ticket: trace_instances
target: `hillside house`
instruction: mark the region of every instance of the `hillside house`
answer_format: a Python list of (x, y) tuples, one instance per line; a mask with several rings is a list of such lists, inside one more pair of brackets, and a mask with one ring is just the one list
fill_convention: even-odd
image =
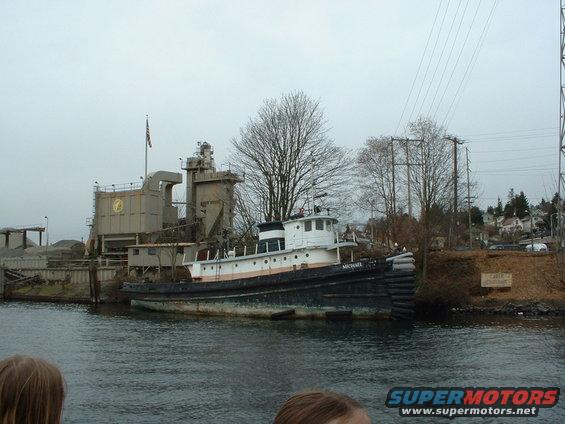
[(500, 231), (502, 233), (508, 234), (512, 234), (517, 232), (519, 231), (523, 231), (524, 227), (521, 219), (515, 216), (513, 217), (507, 218), (503, 220), (501, 224)]
[(525, 232), (531, 233), (531, 226), (533, 221), (534, 231), (535, 231), (541, 227), (545, 226), (545, 222), (544, 221), (540, 216), (535, 216), (535, 214), (531, 220), (530, 216), (525, 216), (525, 217), (521, 219), (523, 230)]

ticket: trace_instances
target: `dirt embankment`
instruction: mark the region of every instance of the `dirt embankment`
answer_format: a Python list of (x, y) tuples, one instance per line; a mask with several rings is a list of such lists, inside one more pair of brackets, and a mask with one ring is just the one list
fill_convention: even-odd
[[(485, 251), (473, 251), (471, 252), (435, 252), (430, 255), (427, 279), (427, 283), (418, 286), (416, 297), (421, 309), (446, 307), (467, 309), (496, 308), (509, 313), (519, 311), (527, 305), (543, 305), (542, 310), (547, 307), (554, 310), (565, 309), (565, 284), (561, 281), (557, 264), (557, 256), (553, 253), (540, 253)], [(481, 288), (481, 273), (512, 273), (512, 287), (508, 289), (495, 289)]]

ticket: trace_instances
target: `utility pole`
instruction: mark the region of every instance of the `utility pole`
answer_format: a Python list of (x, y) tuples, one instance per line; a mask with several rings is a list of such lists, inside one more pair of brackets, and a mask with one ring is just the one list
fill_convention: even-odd
[(395, 169), (396, 163), (395, 165), (394, 143), (394, 139), (395, 138), (391, 137), (391, 144), (390, 142), (391, 150), (391, 155), (392, 177), (392, 204), (393, 218), (396, 214), (396, 197), (395, 176)]
[(470, 182), (470, 173), (469, 166), (470, 164), (468, 156), (468, 148), (465, 148), (466, 152), (466, 165), (467, 165), (466, 169), (467, 177), (467, 199), (468, 215), (469, 237), (469, 249), (472, 250), (472, 228), (471, 209), (471, 205)]
[(411, 219), (412, 216), (412, 211), (411, 190), (411, 186), (410, 165), (409, 156), (408, 141), (404, 141), (405, 153), (406, 164), (407, 184), (407, 194), (408, 210), (408, 214)]
[(410, 163), (408, 143), (411, 142), (422, 142), (424, 141), (419, 139), (397, 138), (391, 137), (391, 145), (395, 141), (402, 142), (404, 143), (405, 151), (405, 157), (406, 163), (395, 163), (395, 165), (402, 165), (406, 166), (407, 184), (407, 191), (408, 213), (409, 217), (413, 216), (412, 202), (411, 197), (411, 180), (410, 167), (413, 165), (420, 165), (417, 163)]
[(563, 75), (563, 71), (565, 67), (565, 0), (560, 0), (560, 62), (559, 66), (560, 86), (559, 119), (559, 164), (558, 187), (558, 202), (557, 206), (558, 220), (557, 243), (557, 256), (561, 279), (563, 282), (565, 275), (565, 255), (564, 246), (565, 238), (563, 214), (563, 196), (565, 180), (565, 174), (563, 171), (563, 163), (565, 152), (565, 118), (564, 114), (565, 98), (565, 91)]
[(421, 224), (423, 231), (423, 241), (422, 248), (423, 252), (422, 259), (422, 280), (425, 284), (427, 277), (428, 247), (429, 240), (428, 213), (427, 182), (427, 165), (424, 142), (420, 143), (422, 163), (421, 161), (422, 171), (422, 175), (421, 177), (423, 197), (421, 205)]
[(452, 248), (453, 240), (455, 237), (455, 230), (457, 222), (458, 204), (458, 160), (457, 147), (459, 144), (463, 144), (457, 137), (451, 136), (445, 136), (444, 139), (449, 141), (453, 143), (453, 149), (452, 153), (453, 159), (453, 173), (452, 177), (453, 181), (453, 203), (451, 220), (450, 224), (449, 239), (449, 247)]
[(394, 139), (392, 136), (390, 140), (391, 158), (391, 171), (392, 175), (391, 176), (392, 182), (391, 205), (392, 210), (391, 221), (391, 236), (394, 242), (396, 242), (396, 198), (395, 175), (395, 171), (396, 163), (395, 165), (394, 144)]

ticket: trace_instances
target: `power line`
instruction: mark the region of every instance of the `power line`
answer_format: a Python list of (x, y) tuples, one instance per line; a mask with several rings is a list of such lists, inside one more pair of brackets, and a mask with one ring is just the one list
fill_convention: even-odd
[(416, 81), (419, 75), (424, 58), (426, 54), (433, 31), (440, 11), (443, 0), (440, 0), (434, 19), (430, 32), (428, 36), (424, 50), (421, 57), (419, 65), (410, 89), (409, 93), (407, 97), (399, 120), (395, 129), (394, 134), (396, 134), (399, 128), (405, 113), (408, 104), (414, 88)]
[(518, 143), (531, 142), (532, 140), (536, 140), (555, 137), (558, 134), (548, 134), (544, 135), (535, 136), (521, 137), (513, 137), (495, 138), (476, 140), (466, 140), (466, 143), (474, 144), (477, 143), (485, 143), (496, 144), (496, 142), (500, 142), (511, 141), (514, 143)]
[(442, 19), (434, 45), (425, 71), (424, 76), (414, 103), (408, 120), (410, 122), (414, 113), (416, 107), (419, 101), (420, 95), (425, 83), (430, 66), (441, 34), (441, 32), (450, 3), (451, 0), (448, 0), (448, 2), (444, 13)]
[(431, 88), (435, 79), (436, 74), (443, 57), (446, 48), (449, 40), (461, 5), (461, 1), (457, 1), (457, 8), (455, 12), (445, 39), (439, 58), (436, 63), (430, 82), (427, 88), (418, 112), (417, 116), (421, 116), (421, 112), (423, 108)]
[(499, 159), (480, 161), (477, 163), (487, 163), (504, 162), (508, 162), (509, 160), (513, 161), (526, 160), (549, 157), (555, 157), (555, 155), (553, 154), (548, 154), (544, 155), (537, 155), (518, 158), (512, 157), (514, 158)]
[[(502, 202), (502, 198), (501, 196), (495, 197), (491, 197), (479, 196), (478, 199), (483, 200), (497, 200), (500, 198)], [(546, 199), (547, 197), (542, 196), (534, 197), (536, 196), (532, 197), (530, 195), (526, 196), (530, 199), (537, 199), (541, 200), (542, 199)]]
[(548, 171), (558, 169), (555, 167), (533, 167), (531, 168), (524, 168), (502, 169), (495, 169), (479, 171), (474, 171), (479, 174), (484, 173), (496, 173), (517, 172), (539, 171)]
[[(544, 174), (536, 173), (532, 173), (520, 172), (515, 175), (510, 176), (513, 178), (520, 177), (526, 177), (530, 178), (535, 177), (541, 177), (551, 175), (548, 173)], [(504, 174), (496, 173), (478, 173), (482, 176), (494, 176), (499, 177), (504, 176)], [(478, 172), (473, 172), (474, 175)]]
[(487, 136), (494, 135), (511, 133), (522, 132), (526, 132), (552, 130), (557, 130), (560, 128), (558, 127), (544, 127), (542, 128), (524, 129), (514, 130), (510, 130), (497, 132), (485, 133), (480, 133), (470, 134), (466, 135), (469, 137), (473, 137), (487, 135)]
[[(460, 90), (465, 82), (465, 88), (470, 77), (470, 75), (477, 61), (479, 53), (481, 49), (489, 27), (498, 0), (494, 0), (491, 9), (474, 50), (465, 72), (462, 78), (455, 95), (445, 116), (443, 121), (443, 126), (447, 127), (448, 121), (452, 118), (458, 105), (464, 91), (464, 89)], [(447, 119), (451, 113), (451, 118)], [(455, 103), (456, 99), (458, 103)]]
[(433, 119), (435, 120), (438, 111), (440, 106), (443, 102), (443, 100), (446, 94), (458, 65), (461, 58), (466, 45), (473, 26), (475, 21), (482, 2), (482, 0), (480, 0), (478, 4), (470, 24), (465, 38), (463, 42), (461, 47), (460, 47), (458, 56), (442, 95), (434, 113)]
[(521, 134), (515, 134), (513, 135), (509, 134), (505, 135), (485, 136), (480, 136), (470, 137), (471, 139), (479, 141), (482, 140), (495, 140), (518, 139), (532, 139), (540, 137), (554, 137), (559, 133), (555, 132), (549, 132), (545, 132)]
[[(455, 46), (457, 41), (466, 12), (469, 4), (469, 0), (467, 0), (463, 11), (461, 15), (454, 39), (447, 57), (446, 62), (444, 67), (438, 84), (428, 110), (427, 115), (430, 116), (434, 104), (441, 87), (443, 80)], [(459, 5), (457, 9), (459, 11)]]
[(490, 154), (494, 153), (515, 152), (529, 151), (548, 150), (553, 150), (556, 148), (552, 147), (540, 147), (536, 148), (516, 149), (497, 150), (479, 151), (472, 152), (475, 154)]
[(448, 121), (446, 121), (446, 127), (453, 118), (462, 98), (470, 79), (479, 57), (480, 52), (483, 46), (491, 24), (495, 9), (498, 4), (498, 0), (494, 0), (494, 2), (489, 14), (484, 28), (479, 39), (478, 49), (474, 53), (474, 59), (472, 56), (471, 63), (471, 69), (470, 67), (466, 80), (464, 77), (464, 82), (463, 87), (458, 97), (450, 117)]

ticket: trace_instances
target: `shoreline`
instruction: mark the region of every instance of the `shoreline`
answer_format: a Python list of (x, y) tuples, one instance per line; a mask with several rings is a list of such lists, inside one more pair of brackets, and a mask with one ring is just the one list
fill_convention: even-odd
[[(423, 320), (431, 318), (451, 316), (451, 317), (464, 316), (565, 316), (565, 300), (539, 300), (525, 301), (521, 300), (507, 301), (490, 301), (486, 304), (470, 304), (455, 306), (444, 304), (433, 304), (416, 302), (416, 311), (414, 321)], [(62, 304), (95, 305), (89, 298), (80, 298), (18, 294), (0, 298), (0, 302), (7, 302), (45, 303)], [(105, 298), (100, 300), (99, 305), (120, 305), (129, 306), (128, 299)]]
[[(417, 285), (415, 296), (415, 319), (434, 317), (465, 315), (546, 316), (565, 316), (565, 285), (559, 278), (555, 255), (551, 253), (547, 254), (536, 254), (520, 252), (483, 251), (464, 252), (435, 252), (430, 255), (427, 283)], [(10, 301), (91, 304), (95, 304), (90, 285), (86, 280), (64, 281), (50, 280), (11, 284), (5, 281), (4, 300)], [(119, 288), (123, 281), (123, 277), (99, 282), (97, 293), (100, 304), (129, 304), (129, 298), (120, 292)], [(512, 273), (512, 286), (504, 289), (494, 289), (481, 287), (481, 274), (492, 273)]]
[(416, 303), (416, 319), (445, 316), (565, 316), (565, 301), (543, 300), (522, 301), (517, 300), (515, 301), (505, 301), (487, 305), (468, 304), (459, 306), (439, 305), (432, 306), (428, 304), (425, 305)]

